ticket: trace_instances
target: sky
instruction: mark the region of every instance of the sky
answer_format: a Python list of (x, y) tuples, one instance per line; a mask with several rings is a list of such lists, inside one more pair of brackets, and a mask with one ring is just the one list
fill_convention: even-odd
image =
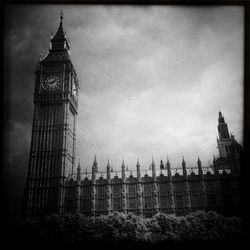
[(60, 10), (64, 12), (63, 27), (70, 45), (70, 55), (78, 75), (80, 87), (77, 123), (77, 162), (80, 158), (82, 170), (90, 170), (95, 154), (101, 171), (105, 171), (108, 159), (115, 170), (120, 170), (123, 159), (130, 170), (134, 170), (139, 157), (142, 169), (148, 169), (152, 156), (158, 168), (161, 159), (165, 162), (168, 156), (173, 168), (180, 168), (183, 154), (188, 167), (196, 165), (198, 154), (204, 167), (212, 160), (213, 154), (218, 155), (216, 145), (218, 110), (222, 111), (229, 128), (233, 133), (238, 142), (242, 143), (243, 115), (243, 8), (239, 6), (194, 7), (186, 6), (161, 6), (43, 5), (8, 5), (4, 11), (4, 104), (6, 108), (4, 128), (4, 166), (7, 209), (10, 214), (20, 214), (23, 188), (27, 175), (33, 115), (33, 97), (35, 82), (35, 70), (42, 51), (45, 56), (48, 52), (50, 37), (58, 30)]

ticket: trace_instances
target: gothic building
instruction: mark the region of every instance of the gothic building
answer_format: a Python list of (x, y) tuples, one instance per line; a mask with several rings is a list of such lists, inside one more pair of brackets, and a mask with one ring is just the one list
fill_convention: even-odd
[(50, 49), (48, 54), (43, 58), (41, 58), (40, 62), (37, 66), (36, 73), (34, 100), (34, 112), (31, 143), (28, 174), (25, 190), (25, 212), (27, 217), (36, 217), (44, 214), (64, 212), (65, 191), (65, 185), (67, 176), (72, 173), (75, 163), (76, 120), (78, 104), (78, 91), (79, 87), (77, 75), (69, 55), (69, 45), (63, 31), (63, 17), (61, 14), (61, 19), (59, 27), (56, 33), (51, 39)]
[(94, 160), (91, 172), (81, 173), (80, 163), (75, 168), (75, 157), (76, 123), (79, 85), (77, 75), (69, 55), (69, 46), (63, 30), (63, 17), (61, 14), (59, 27), (56, 33), (51, 39), (50, 52), (37, 64), (34, 100), (34, 113), (28, 175), (25, 187), (25, 216), (32, 218), (54, 213), (80, 213), (91, 216), (97, 216), (101, 214), (107, 214), (114, 211), (131, 212), (146, 217), (151, 217), (158, 212), (171, 213), (178, 215), (183, 215), (195, 210), (213, 210), (228, 215), (235, 215), (239, 213), (240, 202), (239, 197), (240, 159), (242, 148), (233, 135), (229, 134), (227, 125), (221, 112), (219, 112), (217, 145), (219, 150), (219, 157), (214, 157), (212, 166), (203, 167), (201, 161), (198, 156), (197, 166), (187, 166), (183, 156), (182, 163), (182, 170), (172, 169), (169, 159), (164, 163), (161, 159), (160, 164), (156, 165), (153, 158), (149, 169), (142, 170), (138, 159), (136, 165), (136, 171), (128, 171), (123, 160), (120, 171), (114, 171), (108, 161), (105, 174), (99, 172), (96, 156)]

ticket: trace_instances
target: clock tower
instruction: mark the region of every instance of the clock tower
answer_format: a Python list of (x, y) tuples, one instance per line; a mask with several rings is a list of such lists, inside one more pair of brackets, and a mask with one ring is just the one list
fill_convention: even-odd
[(34, 111), (30, 153), (27, 181), (25, 187), (25, 216), (32, 218), (39, 217), (47, 214), (64, 212), (65, 188), (66, 177), (73, 172), (75, 167), (76, 137), (76, 121), (78, 105), (78, 90), (79, 88), (77, 75), (69, 55), (69, 45), (63, 30), (63, 16), (61, 13), (59, 27), (55, 35), (51, 39), (50, 48), (48, 54), (37, 64), (34, 97)]

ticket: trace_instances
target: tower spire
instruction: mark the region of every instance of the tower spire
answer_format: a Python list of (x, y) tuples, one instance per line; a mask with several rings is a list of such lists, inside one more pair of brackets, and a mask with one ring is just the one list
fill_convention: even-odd
[(184, 178), (187, 178), (187, 172), (186, 167), (186, 163), (184, 159), (184, 157), (182, 154), (182, 164), (183, 174)]
[(60, 19), (62, 23), (63, 17), (63, 11), (61, 9), (60, 15)]
[(56, 33), (51, 39), (52, 50), (61, 50), (68, 49), (69, 51), (69, 45), (66, 39), (66, 37), (63, 28), (63, 13), (61, 10), (60, 17), (60, 23), (58, 29)]

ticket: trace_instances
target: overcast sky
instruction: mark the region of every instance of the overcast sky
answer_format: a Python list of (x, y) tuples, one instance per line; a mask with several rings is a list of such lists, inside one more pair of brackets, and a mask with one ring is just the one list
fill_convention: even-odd
[(19, 6), (11, 5), (5, 9), (5, 31), (4, 35), (5, 63), (5, 105), (9, 107), (9, 116), (5, 128), (9, 153), (6, 157), (7, 184), (16, 183), (15, 189), (9, 189), (12, 196), (19, 200), (27, 173), (33, 114), (33, 96), (35, 80), (34, 72), (41, 53), (48, 53), (50, 36), (58, 29), (60, 9), (64, 12), (64, 29), (71, 48), (71, 57), (80, 81), (79, 110), (77, 125), (77, 159), (80, 158), (83, 170), (90, 169), (95, 153), (101, 170), (105, 170), (108, 158), (113, 168), (119, 170), (123, 158), (130, 169), (135, 169), (136, 159), (140, 159), (142, 169), (148, 168), (153, 155), (158, 168), (161, 158), (165, 161), (168, 155), (173, 167), (180, 167), (183, 153), (188, 166), (195, 166), (198, 154), (204, 166), (218, 153), (216, 145), (218, 111), (221, 110), (229, 127), (238, 141), (242, 144), (243, 86), (243, 8), (238, 6), (210, 7), (160, 6), (95, 6), (29, 5)]

